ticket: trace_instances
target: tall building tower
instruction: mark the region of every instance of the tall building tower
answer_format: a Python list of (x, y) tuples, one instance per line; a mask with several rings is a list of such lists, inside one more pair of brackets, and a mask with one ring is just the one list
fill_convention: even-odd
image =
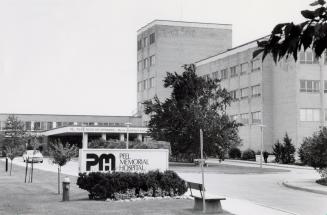
[(166, 72), (173, 72), (182, 73), (182, 65), (192, 63), (228, 49), (232, 47), (232, 26), (229, 24), (201, 23), (193, 22), (169, 21), (163, 20), (155, 20), (138, 30), (137, 35), (137, 100), (138, 114), (142, 115), (142, 120), (145, 126), (149, 119), (144, 113), (142, 102), (153, 99), (156, 94), (161, 101), (170, 96), (171, 90), (163, 87), (163, 80), (166, 76)]

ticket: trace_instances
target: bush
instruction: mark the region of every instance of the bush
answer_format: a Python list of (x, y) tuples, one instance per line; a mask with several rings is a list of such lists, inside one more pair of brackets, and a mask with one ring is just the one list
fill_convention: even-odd
[(294, 163), (295, 161), (294, 155), (296, 150), (295, 149), (294, 144), (293, 146), (292, 141), (289, 137), (287, 133), (286, 133), (283, 139), (284, 143), (280, 143), (278, 139), (277, 143), (273, 145), (273, 153), (275, 156), (275, 160), (277, 163), (281, 163), (286, 164)]
[[(170, 149), (170, 145), (168, 142), (160, 141), (151, 141), (147, 143), (146, 143), (139, 141), (129, 141), (129, 148), (132, 149)], [(126, 147), (126, 142), (117, 140), (108, 140), (106, 141), (102, 139), (94, 139), (96, 140), (92, 140), (89, 144), (89, 148), (108, 148), (121, 149), (125, 149)]]
[(233, 159), (237, 159), (241, 158), (241, 150), (239, 148), (233, 147), (235, 148), (231, 148), (228, 153), (229, 157), (229, 158)]
[(242, 156), (242, 160), (250, 160), (255, 161), (255, 152), (253, 150), (249, 149), (248, 149), (244, 151), (243, 150)]
[(314, 167), (320, 174), (322, 178), (327, 178), (327, 129), (325, 128), (324, 128), (318, 132), (314, 133), (312, 137), (306, 137), (299, 150), (299, 155), (302, 163)]
[(136, 173), (116, 172), (112, 173), (92, 172), (88, 174), (84, 173), (80, 173), (77, 182), (79, 188), (89, 191), (89, 199), (127, 199), (138, 197), (151, 196), (153, 197), (158, 196), (175, 196), (184, 194), (187, 190), (185, 183), (175, 172), (168, 170), (164, 172), (156, 171), (151, 171), (147, 173)]

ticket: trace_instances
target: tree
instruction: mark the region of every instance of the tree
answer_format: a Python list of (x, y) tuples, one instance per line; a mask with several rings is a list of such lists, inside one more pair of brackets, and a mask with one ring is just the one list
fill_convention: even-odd
[(167, 73), (167, 77), (164, 80), (164, 88), (172, 88), (171, 97), (162, 102), (156, 97), (151, 101), (145, 102), (145, 113), (151, 116), (148, 126), (150, 135), (153, 139), (170, 142), (173, 155), (184, 154), (188, 154), (189, 157), (193, 155), (199, 155), (199, 130), (202, 129), (204, 134), (204, 152), (208, 155), (217, 155), (221, 158), (232, 147), (240, 143), (240, 139), (238, 135), (238, 127), (240, 124), (230, 118), (226, 113), (226, 107), (230, 105), (232, 98), (229, 92), (220, 86), (220, 80), (205, 79), (196, 75), (195, 65), (184, 65), (184, 72), (180, 75), (176, 73)]
[(69, 145), (68, 143), (64, 145), (59, 141), (56, 141), (49, 143), (49, 152), (52, 159), (53, 163), (58, 165), (58, 194), (60, 194), (60, 185), (61, 167), (63, 166), (75, 156), (77, 155), (77, 152), (78, 148), (74, 145)]
[(282, 149), (282, 155), (281, 160), (283, 164), (295, 163), (294, 162), (295, 160), (294, 156), (295, 150), (296, 152), (294, 145), (293, 146), (292, 141), (289, 137), (287, 133), (286, 133), (283, 139), (284, 143)]
[(312, 137), (307, 137), (304, 141), (299, 149), (299, 152), (300, 158), (303, 163), (313, 167), (314, 168), (321, 174), (321, 177), (327, 178), (327, 128), (323, 127), (320, 131), (314, 133)]
[(273, 153), (275, 156), (275, 161), (278, 163), (281, 161), (282, 151), (283, 146), (278, 139), (277, 141), (273, 146)]
[(26, 132), (24, 128), (24, 123), (18, 119), (18, 118), (13, 115), (9, 115), (5, 123), (4, 132), (4, 137), (2, 138), (3, 144), (3, 148), (6, 155), (11, 161), (10, 170), (10, 176), (12, 172), (12, 161), (13, 161), (15, 157), (19, 156), (23, 153), (24, 147), (24, 142), (26, 139)]
[(261, 53), (263, 53), (262, 60), (270, 53), (271, 53), (275, 62), (279, 61), (279, 60), (285, 56), (287, 59), (290, 55), (294, 57), (295, 61), (297, 60), (297, 54), (302, 48), (304, 51), (308, 48), (312, 48), (315, 54), (316, 58), (320, 57), (327, 48), (327, 11), (326, 4), (325, 0), (318, 0), (309, 5), (316, 7), (314, 10), (305, 10), (301, 11), (302, 16), (307, 20), (299, 24), (294, 24), (293, 22), (287, 23), (281, 23), (276, 25), (272, 31), (270, 36), (268, 40), (257, 41), (259, 48), (253, 53), (253, 57), (255, 57)]

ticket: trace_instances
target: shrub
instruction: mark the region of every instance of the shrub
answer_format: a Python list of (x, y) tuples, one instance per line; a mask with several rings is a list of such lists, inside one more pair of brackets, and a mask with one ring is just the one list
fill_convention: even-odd
[(249, 149), (248, 149), (244, 151), (243, 150), (242, 156), (242, 160), (255, 160), (255, 152), (253, 150)]
[(104, 199), (108, 198), (113, 199), (127, 199), (136, 197), (153, 196), (175, 196), (184, 194), (187, 190), (185, 183), (175, 172), (168, 170), (164, 172), (156, 171), (151, 171), (147, 173), (136, 173), (116, 172), (112, 173), (92, 172), (88, 174), (84, 173), (80, 173), (77, 182), (79, 188), (89, 191), (89, 199)]
[(319, 172), (322, 178), (327, 178), (327, 129), (325, 128), (324, 128), (318, 132), (314, 133), (312, 137), (306, 137), (299, 150), (299, 154), (300, 158), (303, 163), (313, 167)]
[(287, 133), (286, 133), (283, 139), (283, 143), (280, 143), (279, 140), (274, 144), (273, 149), (273, 153), (275, 156), (275, 160), (277, 163), (281, 163), (286, 164), (294, 163), (295, 161), (294, 155), (296, 150), (295, 149), (294, 144), (293, 146), (292, 141), (289, 137)]
[(237, 159), (241, 158), (241, 152), (239, 148), (233, 147), (235, 148), (231, 148), (228, 153), (229, 157), (229, 158), (233, 159)]

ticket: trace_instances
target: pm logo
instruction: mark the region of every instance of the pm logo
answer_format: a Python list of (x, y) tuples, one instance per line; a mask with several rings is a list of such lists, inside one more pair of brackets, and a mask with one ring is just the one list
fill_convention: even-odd
[(87, 159), (86, 164), (86, 171), (90, 171), (92, 166), (94, 166), (98, 164), (98, 170), (101, 171), (114, 171), (115, 169), (115, 156), (112, 154), (101, 154), (100, 157), (96, 154), (92, 153), (88, 153), (86, 156)]

